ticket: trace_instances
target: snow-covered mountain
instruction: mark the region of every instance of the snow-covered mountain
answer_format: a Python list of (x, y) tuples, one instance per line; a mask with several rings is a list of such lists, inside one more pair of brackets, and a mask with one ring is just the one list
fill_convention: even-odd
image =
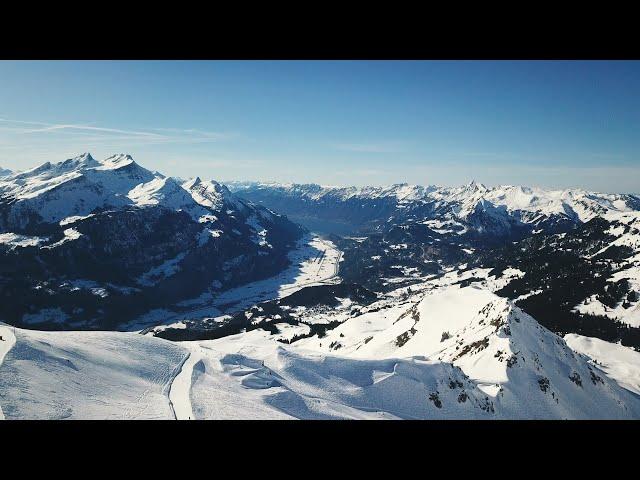
[(153, 308), (160, 308), (207, 292), (211, 293), (275, 273), (288, 264), (287, 253), (303, 232), (301, 228), (264, 207), (237, 198), (223, 186), (213, 181), (190, 180), (186, 182), (145, 169), (127, 155), (115, 155), (99, 162), (88, 153), (56, 164), (48, 163), (0, 178), (0, 254), (3, 266), (0, 271), (1, 295), (8, 305), (0, 319), (19, 325), (62, 328), (111, 328)]
[(529, 233), (534, 229), (562, 230), (608, 212), (624, 212), (640, 210), (640, 197), (635, 195), (595, 193), (577, 189), (554, 190), (517, 186), (486, 187), (473, 181), (466, 185), (458, 187), (424, 186), (401, 184), (383, 187), (334, 187), (311, 184), (287, 184), (244, 182), (227, 182), (228, 187), (242, 197), (278, 210), (303, 223), (314, 227), (319, 221), (332, 222), (326, 227), (338, 233), (350, 233), (379, 230), (388, 225), (421, 222), (441, 232), (463, 234), (516, 235), (522, 232)]
[[(324, 350), (358, 358), (423, 358), (442, 362), (459, 368), (475, 387), (475, 396), (469, 394), (467, 385), (461, 385), (455, 380), (441, 383), (432, 399), (441, 403), (435, 407), (455, 410), (457, 403), (469, 403), (498, 418), (520, 418), (526, 413), (526, 418), (597, 418), (599, 414), (609, 418), (636, 417), (640, 397), (627, 393), (582, 357), (573, 352), (561, 338), (546, 329), (510, 301), (481, 288), (452, 286), (428, 293), (420, 300), (406, 307), (400, 315), (384, 315), (384, 310), (351, 318), (327, 334), (321, 341)], [(301, 346), (321, 343), (315, 339), (301, 340)]]
[[(0, 338), (0, 418), (400, 418), (409, 419), (640, 418), (639, 376), (634, 364), (640, 344), (640, 199), (633, 195), (609, 195), (576, 190), (553, 191), (513, 186), (489, 188), (474, 182), (456, 189), (432, 186), (349, 187), (232, 183), (229, 188), (213, 180), (173, 178), (146, 169), (124, 154), (99, 161), (85, 154), (66, 161), (0, 176), (0, 323)], [(344, 234), (318, 238), (280, 214), (284, 213), (315, 230)], [(43, 330), (132, 330), (140, 333), (71, 331), (51, 333)]]
[(12, 172), (11, 170), (5, 169), (1, 167), (0, 168), (0, 177), (6, 176), (11, 174)]
[(33, 223), (51, 223), (64, 222), (67, 218), (87, 215), (111, 208), (119, 208), (127, 206), (139, 206), (158, 205), (175, 210), (185, 209), (194, 213), (206, 213), (203, 208), (198, 212), (196, 200), (175, 179), (152, 172), (140, 166), (128, 155), (115, 155), (100, 162), (87, 153), (54, 165), (48, 162), (38, 167), (25, 171), (11, 174), (0, 181), (0, 194), (4, 208), (5, 229), (26, 229)]

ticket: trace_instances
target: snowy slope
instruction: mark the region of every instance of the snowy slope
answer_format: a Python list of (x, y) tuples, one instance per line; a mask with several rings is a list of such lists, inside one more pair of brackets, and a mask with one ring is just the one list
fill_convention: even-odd
[(128, 198), (128, 192), (139, 185), (156, 180), (156, 175), (136, 164), (130, 156), (123, 154), (110, 157), (101, 162), (96, 160), (90, 154), (86, 153), (76, 157), (54, 164), (48, 162), (38, 167), (28, 170), (14, 173), (0, 180), (0, 195), (5, 199), (11, 199), (13, 203), (10, 210), (9, 226), (24, 227), (29, 216), (37, 216), (44, 222), (55, 223), (72, 216), (87, 215), (100, 208), (120, 207), (137, 203)]
[(231, 205), (236, 208), (243, 209), (247, 207), (241, 202), (228, 190), (226, 186), (222, 185), (214, 180), (204, 181), (197, 177), (182, 183), (184, 189), (190, 192), (194, 200), (199, 204), (217, 211), (221, 210), (225, 204)]
[[(275, 340), (279, 337), (261, 329), (213, 340), (176, 343), (137, 334), (97, 332), (41, 332), (16, 329), (17, 342), (6, 354), (0, 369), (0, 404), (6, 418), (164, 418), (195, 419), (521, 419), (640, 418), (640, 397), (607, 376), (607, 367), (594, 364), (509, 302), (487, 291), (449, 286), (420, 296), (402, 305), (390, 303), (387, 308), (373, 308), (348, 320), (322, 338), (315, 336), (288, 345)], [(635, 359), (625, 358), (624, 362), (632, 365)], [(6, 326), (0, 334), (9, 336)], [(334, 342), (344, 345), (336, 350)], [(613, 370), (624, 371), (618, 364)]]
[(597, 338), (583, 336), (575, 334), (568, 334), (564, 338), (567, 344), (575, 351), (588, 357), (611, 378), (623, 387), (640, 395), (640, 353), (630, 348), (625, 346), (604, 341)]
[(48, 162), (36, 168), (11, 174), (0, 179), (0, 196), (12, 202), (9, 225), (24, 226), (28, 217), (35, 215), (41, 218), (43, 222), (54, 223), (62, 221), (68, 217), (89, 215), (98, 209), (123, 207), (128, 205), (141, 207), (159, 205), (176, 210), (183, 209), (194, 215), (204, 215), (222, 207), (225, 201), (235, 205), (236, 201), (228, 190), (214, 182), (208, 182), (209, 188), (197, 189), (192, 183), (183, 187), (178, 180), (148, 170), (140, 166), (128, 155), (118, 154), (101, 161), (95, 160), (90, 154), (86, 153), (56, 164)]
[[(213, 340), (190, 342), (191, 355), (188, 368), (181, 379), (184, 418), (282, 418), (283, 414), (295, 418), (326, 419), (330, 418), (595, 419), (640, 418), (640, 396), (608, 374), (607, 368), (572, 350), (563, 339), (545, 329), (506, 299), (498, 297), (486, 289), (442, 285), (410, 297), (409, 301), (382, 301), (369, 305), (360, 315), (342, 317), (343, 323), (320, 338), (316, 335), (287, 344), (279, 342), (291, 327), (282, 323), (280, 334), (257, 330)], [(191, 385), (187, 396), (185, 385)]]
[[(7, 353), (11, 350), (15, 343), (15, 336), (12, 328), (0, 322), (0, 366), (1, 366)], [(0, 420), (6, 419), (3, 412), (1, 402), (0, 403)]]
[(630, 291), (635, 292), (635, 298), (627, 298), (611, 308), (603, 304), (595, 298), (586, 299), (582, 304), (575, 307), (577, 312), (603, 315), (634, 327), (640, 327), (640, 294), (636, 293), (640, 291), (640, 213), (636, 212), (609, 214), (608, 219), (612, 226), (607, 232), (614, 235), (615, 239), (604, 248), (595, 253), (594, 257), (618, 248), (628, 249), (632, 254), (615, 266), (617, 271), (606, 281), (613, 283), (624, 280), (628, 282)]
[[(219, 340), (199, 342), (199, 359), (193, 366), (191, 398), (192, 410), (194, 418), (241, 419), (274, 419), (289, 418), (312, 419), (355, 419), (490, 418), (483, 408), (483, 396), (459, 370), (447, 364), (414, 359), (359, 360), (320, 354), (281, 346), (272, 341), (265, 332), (259, 330)], [(451, 390), (446, 386), (452, 378), (468, 389), (471, 400), (466, 405), (456, 400), (460, 392)], [(441, 398), (448, 404), (445, 408), (437, 407), (428, 395), (437, 391), (442, 392)]]
[(597, 368), (589, 364), (586, 358), (574, 354), (561, 338), (545, 329), (509, 301), (496, 296), (489, 291), (472, 287), (460, 288), (454, 285), (430, 292), (421, 300), (398, 314), (399, 308), (394, 306), (351, 318), (321, 339), (314, 337), (295, 342), (301, 348), (309, 348), (355, 358), (421, 358), (448, 363), (460, 368), (486, 395), (497, 416), (503, 418), (638, 418), (638, 398), (622, 389)]
[[(16, 342), (4, 355), (4, 359), (0, 364), (0, 406), (6, 419), (170, 419), (174, 417), (168, 398), (169, 387), (187, 353), (185, 349), (173, 343), (134, 334), (111, 332), (44, 332), (16, 329)], [(11, 328), (0, 326), (0, 334), (11, 343)], [(0, 361), (6, 347), (4, 342), (0, 342)]]
[(137, 164), (131, 156), (123, 154), (114, 155), (101, 161), (94, 159), (88, 152), (79, 156), (54, 164), (49, 162), (32, 169), (13, 173), (0, 179), (0, 204), (5, 203), (7, 211), (7, 224), (3, 230), (14, 233), (12, 228), (21, 231), (37, 218), (40, 222), (65, 224), (77, 219), (87, 218), (99, 210), (131, 206), (142, 207), (159, 206), (177, 211), (183, 210), (202, 223), (216, 223), (216, 214), (225, 209), (228, 215), (237, 210), (246, 216), (252, 216), (251, 227), (258, 232), (266, 229), (263, 221), (272, 222), (277, 216), (263, 208), (250, 206), (236, 197), (224, 186), (212, 180), (204, 182), (198, 178), (185, 182), (146, 169)]

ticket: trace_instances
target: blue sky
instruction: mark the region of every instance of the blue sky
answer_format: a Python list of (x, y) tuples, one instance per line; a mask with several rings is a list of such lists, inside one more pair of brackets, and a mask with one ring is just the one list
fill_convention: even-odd
[(80, 62), (0, 62), (0, 166), (12, 169), (27, 168), (48, 161), (60, 161), (88, 150), (98, 159), (114, 153), (129, 153), (145, 167), (181, 177), (198, 176), (221, 180), (246, 179), (364, 185), (398, 183), (458, 185), (474, 179), (489, 185), (518, 184), (552, 187), (577, 187), (614, 192), (640, 192), (640, 62), (379, 61), (195, 62), (176, 61)]

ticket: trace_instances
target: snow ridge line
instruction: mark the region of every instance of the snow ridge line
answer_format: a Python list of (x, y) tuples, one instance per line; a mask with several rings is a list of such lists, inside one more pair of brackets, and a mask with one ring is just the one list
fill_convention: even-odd
[(178, 366), (173, 370), (172, 376), (170, 380), (167, 384), (166, 393), (171, 411), (174, 420), (178, 420), (175, 410), (174, 405), (171, 399), (171, 390), (173, 386), (173, 383), (175, 380), (182, 372), (184, 365), (191, 356), (191, 352), (187, 352), (186, 356), (182, 360)]

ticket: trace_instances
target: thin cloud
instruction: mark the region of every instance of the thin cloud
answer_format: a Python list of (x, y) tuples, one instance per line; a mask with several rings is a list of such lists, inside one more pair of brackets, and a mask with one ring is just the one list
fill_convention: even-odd
[(74, 130), (94, 132), (112, 133), (129, 135), (134, 136), (157, 137), (163, 137), (155, 133), (124, 130), (111, 128), (99, 127), (84, 125), (63, 124), (55, 125), (56, 124), (44, 127), (35, 129), (24, 130), (20, 133), (27, 134), (56, 131), (61, 130)]
[(0, 122), (5, 126), (0, 125), (0, 133), (7, 137), (13, 137), (16, 143), (23, 141), (19, 138), (24, 135), (30, 137), (30, 143), (34, 140), (59, 141), (65, 142), (72, 141), (74, 137), (78, 137), (84, 142), (90, 141), (105, 146), (117, 146), (119, 142), (128, 146), (133, 145), (147, 145), (175, 143), (179, 144), (190, 143), (207, 143), (233, 139), (239, 136), (234, 133), (203, 131), (198, 129), (189, 129), (167, 128), (163, 129), (153, 128), (145, 130), (130, 130), (83, 124), (59, 124), (34, 121), (14, 120), (0, 117)]
[(178, 134), (198, 136), (204, 139), (221, 140), (225, 140), (239, 138), (240, 136), (239, 134), (231, 132), (217, 132), (205, 131), (198, 129), (187, 129), (165, 128), (156, 128), (151, 130), (160, 132), (164, 132), (168, 134)]
[(402, 149), (400, 145), (396, 143), (339, 143), (337, 144), (332, 144), (333, 148), (338, 150), (363, 153), (399, 153)]

